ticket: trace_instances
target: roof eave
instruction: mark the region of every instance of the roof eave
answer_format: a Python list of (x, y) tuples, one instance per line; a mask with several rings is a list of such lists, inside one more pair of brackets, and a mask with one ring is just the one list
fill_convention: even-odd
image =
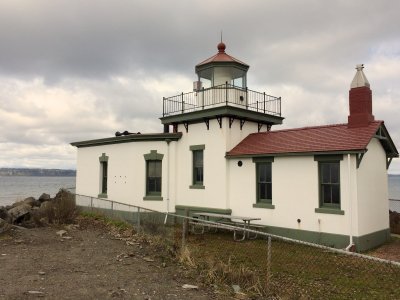
[(315, 151), (295, 152), (291, 152), (273, 153), (269, 153), (247, 154), (234, 154), (232, 155), (227, 152), (225, 156), (228, 159), (243, 158), (264, 157), (272, 156), (276, 157), (283, 156), (302, 156), (323, 155), (327, 155), (348, 154), (355, 154), (366, 153), (368, 149), (353, 149), (349, 150), (339, 150), (319, 151)]
[(135, 142), (154, 141), (176, 141), (180, 139), (183, 133), (163, 133), (159, 134), (135, 134), (124, 136), (99, 139), (83, 141), (75, 142), (69, 144), (78, 148), (91, 147), (107, 145), (125, 143)]

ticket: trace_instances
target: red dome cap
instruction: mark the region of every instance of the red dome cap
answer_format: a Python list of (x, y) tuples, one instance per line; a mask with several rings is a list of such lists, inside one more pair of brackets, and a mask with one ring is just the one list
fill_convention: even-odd
[(225, 53), (226, 45), (222, 42), (220, 42), (217, 46), (219, 54), (220, 53)]

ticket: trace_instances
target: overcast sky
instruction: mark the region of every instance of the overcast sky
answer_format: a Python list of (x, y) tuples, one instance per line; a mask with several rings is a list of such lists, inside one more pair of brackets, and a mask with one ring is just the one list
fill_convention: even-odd
[[(272, 127), (278, 129), (347, 122), (348, 110), (348, 93), (356, 64), (365, 63), (365, 71), (373, 92), (373, 111), (375, 118), (384, 121), (398, 149), (400, 149), (400, 1), (369, 0), (317, 1), (234, 1), (203, 1), (67, 0), (1, 0), (0, 6), (0, 167), (75, 168), (76, 148), (69, 146), (70, 142), (114, 136), (115, 131), (161, 132), (162, 97), (191, 91), (195, 65), (216, 53), (222, 29), (227, 53), (249, 64), (248, 88), (281, 97), (284, 125)], [(393, 161), (389, 172), (400, 174), (400, 159)]]

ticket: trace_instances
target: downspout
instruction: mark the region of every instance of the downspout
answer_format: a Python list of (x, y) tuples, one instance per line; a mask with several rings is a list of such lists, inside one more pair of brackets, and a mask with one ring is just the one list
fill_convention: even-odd
[(170, 192), (170, 144), (171, 140), (168, 139), (166, 140), (167, 144), (167, 177), (166, 182), (167, 180), (166, 187), (166, 212), (164, 224), (166, 224), (169, 212), (170, 202), (170, 198), (169, 200), (170, 194), (169, 196)]
[(349, 153), (347, 156), (348, 177), (348, 191), (349, 207), (350, 229), (349, 233), (350, 241), (349, 245), (345, 248), (347, 252), (348, 251), (352, 251), (354, 246), (353, 239), (353, 232), (352, 234), (353, 225), (352, 204), (351, 181), (351, 167), (350, 160), (351, 156)]

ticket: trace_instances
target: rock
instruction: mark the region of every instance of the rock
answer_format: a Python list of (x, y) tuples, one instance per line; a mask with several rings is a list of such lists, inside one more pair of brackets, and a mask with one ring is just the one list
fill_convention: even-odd
[(36, 199), (32, 197), (29, 197), (25, 199), (21, 202), (28, 205), (30, 205), (30, 207), (33, 207), (35, 205)]
[(144, 257), (143, 260), (147, 262), (154, 262), (154, 259), (152, 259), (148, 257)]
[(39, 197), (39, 201), (41, 202), (50, 201), (51, 199), (50, 195), (46, 193), (44, 193)]
[(30, 213), (31, 209), (31, 206), (27, 204), (23, 203), (21, 203), (21, 204), (13, 208), (8, 211), (9, 215), (11, 216), (12, 222), (14, 222), (21, 218)]
[(11, 228), (11, 225), (3, 219), (1, 217), (0, 220), (0, 234), (7, 231)]
[(40, 291), (36, 291), (32, 290), (33, 291), (28, 291), (27, 293), (32, 295), (36, 295), (41, 296), (39, 295), (44, 295), (44, 293)]
[(235, 294), (236, 292), (236, 294), (240, 292), (241, 289), (239, 285), (232, 285), (232, 287), (234, 291)]
[(40, 275), (44, 275), (47, 274), (43, 271), (39, 271), (38, 274)]
[(51, 206), (51, 202), (49, 201), (44, 201), (46, 202), (42, 202), (40, 206), (40, 210), (44, 210)]
[(0, 207), (0, 218), (9, 223), (11, 223), (11, 217), (8, 212), (6, 208), (4, 207)]
[(67, 231), (63, 230), (60, 230), (55, 233), (61, 237), (63, 237), (63, 235), (67, 234)]
[(181, 287), (184, 289), (196, 289), (197, 291), (198, 287), (198, 286), (187, 284), (185, 284)]

